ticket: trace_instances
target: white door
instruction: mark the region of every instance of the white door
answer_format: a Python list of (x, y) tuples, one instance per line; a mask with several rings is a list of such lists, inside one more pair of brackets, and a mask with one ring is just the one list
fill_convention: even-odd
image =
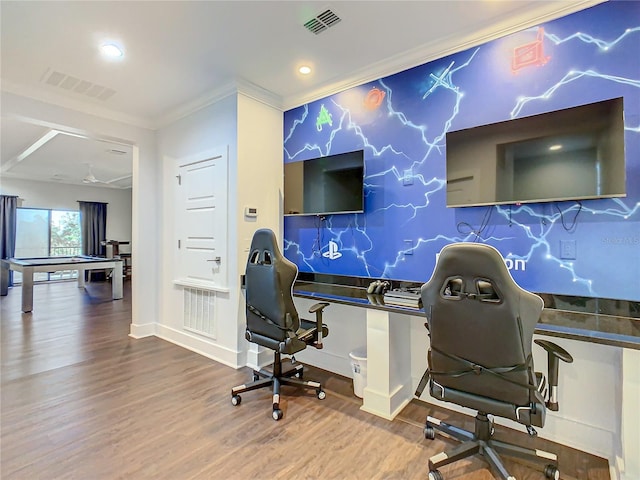
[(179, 278), (178, 282), (196, 285), (223, 288), (227, 288), (227, 183), (227, 152), (225, 148), (218, 153), (208, 154), (195, 159), (184, 159), (179, 162), (177, 206), (178, 260), (177, 270)]

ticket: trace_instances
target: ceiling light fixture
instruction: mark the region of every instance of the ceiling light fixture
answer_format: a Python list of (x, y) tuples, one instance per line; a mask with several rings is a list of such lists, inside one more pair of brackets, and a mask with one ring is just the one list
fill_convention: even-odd
[(116, 45), (112, 43), (103, 44), (100, 48), (103, 55), (110, 58), (119, 58), (124, 56), (124, 53), (122, 49)]
[(556, 151), (562, 149), (562, 145), (560, 144), (555, 144), (549, 147), (550, 152), (551, 151)]
[(311, 67), (307, 66), (308, 65), (304, 65), (299, 67), (299, 73), (304, 74), (302, 75), (307, 75), (311, 73)]

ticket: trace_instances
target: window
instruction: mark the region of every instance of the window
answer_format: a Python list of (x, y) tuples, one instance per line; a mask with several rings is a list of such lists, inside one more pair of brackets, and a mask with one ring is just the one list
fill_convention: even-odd
[[(81, 254), (81, 235), (79, 211), (72, 211), (26, 208), (17, 208), (16, 246), (15, 258), (58, 256), (72, 256)], [(53, 273), (39, 272), (34, 273), (34, 281), (61, 280), (59, 279), (77, 278), (77, 271), (62, 271)], [(14, 272), (14, 283), (21, 283), (22, 278), (20, 272)]]

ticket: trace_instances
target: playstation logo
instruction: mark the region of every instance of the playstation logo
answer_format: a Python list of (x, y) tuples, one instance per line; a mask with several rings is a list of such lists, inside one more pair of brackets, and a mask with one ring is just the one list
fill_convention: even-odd
[(337, 243), (333, 241), (329, 241), (328, 251), (322, 254), (322, 256), (331, 260), (335, 260), (341, 257), (342, 255), (343, 254), (338, 251), (338, 245)]

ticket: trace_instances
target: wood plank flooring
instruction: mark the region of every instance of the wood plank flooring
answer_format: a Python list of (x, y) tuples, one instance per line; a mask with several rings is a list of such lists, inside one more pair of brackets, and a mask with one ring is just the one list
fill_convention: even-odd
[[(154, 337), (137, 340), (128, 337), (131, 314), (129, 283), (125, 281), (125, 299), (110, 301), (110, 283), (89, 283), (86, 290), (78, 289), (74, 282), (35, 285), (33, 314), (20, 313), (20, 290), (12, 289), (1, 301), (2, 392), (1, 397), (0, 477), (4, 480), (59, 479), (107, 480), (116, 479), (324, 479), (427, 479), (427, 457), (456, 444), (440, 437), (428, 442), (421, 431), (426, 414), (471, 428), (472, 419), (414, 400), (392, 423), (361, 411), (361, 401), (353, 395), (350, 379), (311, 367), (305, 377), (323, 380), (328, 397), (320, 402), (314, 395), (283, 386), (281, 403), (285, 416), (279, 423), (272, 420), (269, 390), (246, 392), (239, 408), (230, 404), (230, 388), (251, 378), (249, 368), (236, 370)], [(508, 439), (559, 452), (562, 478), (599, 480), (609, 479), (607, 461), (515, 432), (505, 434)], [(485, 480), (493, 478), (482, 458), (472, 458), (441, 469), (446, 479)], [(511, 461), (507, 465), (518, 479), (543, 479), (542, 473)]]

